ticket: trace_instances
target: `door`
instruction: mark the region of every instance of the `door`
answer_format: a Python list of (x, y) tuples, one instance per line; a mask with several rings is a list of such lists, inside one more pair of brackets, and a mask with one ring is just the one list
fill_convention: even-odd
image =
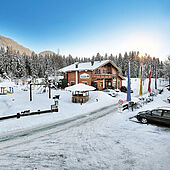
[(96, 87), (94, 88), (98, 89), (98, 82), (96, 81), (92, 81), (91, 84), (91, 86)]
[(170, 127), (170, 110), (163, 110), (163, 120), (164, 124), (169, 125)]
[(150, 117), (151, 121), (159, 123), (163, 123), (164, 122), (163, 119), (163, 115), (162, 117), (163, 113), (161, 109), (157, 109), (159, 110), (153, 110), (152, 112), (152, 116)]

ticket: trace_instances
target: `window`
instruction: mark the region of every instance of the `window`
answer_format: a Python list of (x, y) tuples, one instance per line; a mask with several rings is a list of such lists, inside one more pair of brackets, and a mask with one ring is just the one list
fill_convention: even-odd
[(166, 110), (164, 110), (163, 115), (164, 117), (169, 118), (170, 118), (170, 111)]
[(100, 74), (100, 69), (99, 67), (96, 71), (96, 74)]
[(108, 82), (108, 86), (111, 86), (111, 82)]
[(118, 80), (118, 87), (116, 88), (120, 88), (120, 80)]
[(162, 114), (162, 110), (153, 110), (152, 113), (153, 116), (161, 116)]
[(112, 85), (115, 89), (116, 87), (116, 78), (113, 78), (113, 85)]
[(82, 83), (87, 85), (89, 83), (86, 81), (82, 81)]
[(70, 85), (73, 86), (71, 85), (75, 85), (75, 81), (70, 81)]
[(91, 83), (91, 87), (92, 86), (96, 88), (98, 87), (98, 81), (92, 81)]
[(103, 71), (103, 73), (107, 74), (105, 73), (107, 73), (107, 69), (104, 68)]
[(103, 87), (103, 81), (100, 81), (99, 84), (100, 87)]

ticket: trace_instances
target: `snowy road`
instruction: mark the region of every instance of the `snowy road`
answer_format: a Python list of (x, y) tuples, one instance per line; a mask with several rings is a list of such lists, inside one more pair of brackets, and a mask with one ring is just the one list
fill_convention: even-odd
[(80, 125), (87, 122), (91, 121), (104, 116), (113, 112), (117, 111), (118, 105), (119, 104), (114, 104), (109, 107), (105, 107), (99, 110), (92, 112), (84, 114), (81, 114), (77, 116), (59, 121), (41, 126), (37, 127), (38, 128), (33, 128), (22, 131), (18, 131), (10, 133), (5, 134), (0, 136), (0, 150), (2, 150), (4, 148), (15, 145), (25, 142), (29, 142), (31, 140), (44, 136), (48, 134), (59, 132), (67, 129), (71, 127)]
[(92, 114), (70, 122), (61, 126), (57, 125), (50, 128), (42, 129), (44, 130), (35, 131), (31, 134), (28, 133), (23, 137), (11, 139), (10, 138), (3, 142), (1, 140), (0, 165), (0, 169), (113, 169), (140, 170), (138, 169), (153, 170), (170, 170), (169, 160), (170, 162), (170, 128), (160, 127), (149, 125), (145, 125), (133, 122), (127, 119), (135, 113), (126, 112), (120, 113), (112, 106), (105, 110), (101, 110), (98, 114)]

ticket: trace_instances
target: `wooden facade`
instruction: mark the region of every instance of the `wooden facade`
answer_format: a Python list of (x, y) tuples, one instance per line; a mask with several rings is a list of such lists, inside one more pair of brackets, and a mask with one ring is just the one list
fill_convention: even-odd
[[(83, 83), (92, 86), (96, 87), (98, 90), (102, 90), (106, 88), (113, 88), (111, 89), (121, 88), (122, 84), (122, 80), (125, 79), (119, 74), (120, 70), (110, 61), (103, 64), (97, 68), (93, 70), (81, 70), (81, 67), (79, 71), (79, 69), (65, 72), (65, 79), (67, 79), (68, 85), (69, 86), (80, 83)], [(78, 65), (77, 67), (79, 68)]]

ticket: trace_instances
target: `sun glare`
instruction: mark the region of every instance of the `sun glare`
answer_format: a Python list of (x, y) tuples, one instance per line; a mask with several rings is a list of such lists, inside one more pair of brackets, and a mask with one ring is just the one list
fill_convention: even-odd
[(139, 34), (138, 35), (130, 36), (131, 37), (126, 39), (128, 40), (124, 43), (125, 48), (129, 50), (141, 51), (139, 52), (142, 53), (146, 53), (156, 57), (160, 54), (160, 46), (161, 46), (159, 42), (160, 42), (158, 37), (152, 35), (144, 34), (146, 35)]

